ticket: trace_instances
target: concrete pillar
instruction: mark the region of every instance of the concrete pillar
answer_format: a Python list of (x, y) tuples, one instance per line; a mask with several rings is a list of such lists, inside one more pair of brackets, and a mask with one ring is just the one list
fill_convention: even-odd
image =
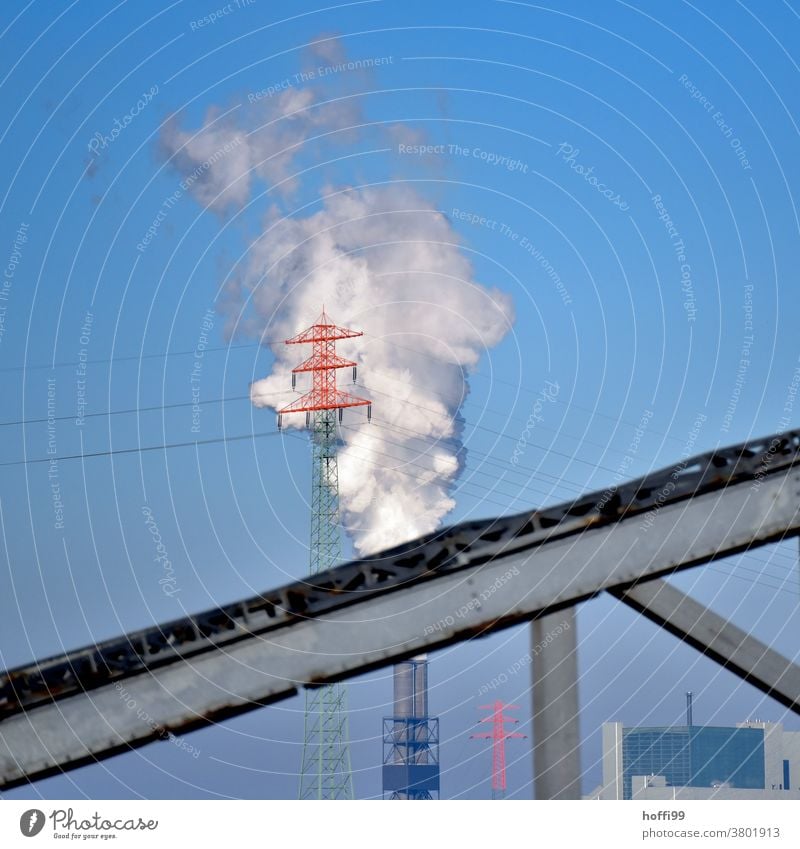
[(576, 617), (574, 606), (563, 611), (547, 615), (533, 621), (531, 627), (532, 643), (533, 687), (534, 789), (536, 799), (581, 799), (580, 737), (578, 707)]

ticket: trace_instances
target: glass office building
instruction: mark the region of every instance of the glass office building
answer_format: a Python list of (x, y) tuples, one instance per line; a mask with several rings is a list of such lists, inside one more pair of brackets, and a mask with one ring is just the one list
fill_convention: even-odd
[(617, 800), (628, 799), (736, 799), (767, 798), (800, 800), (800, 731), (788, 730), (780, 723), (754, 719), (729, 727), (689, 725), (662, 727), (626, 727), (620, 722), (604, 723), (602, 730), (602, 783), (584, 798)]
[(622, 729), (622, 799), (632, 799), (632, 776), (663, 776), (669, 786), (712, 787), (726, 785), (733, 788), (752, 789), (765, 789), (765, 768), (764, 729), (743, 727), (677, 726), (673, 727), (632, 727)]

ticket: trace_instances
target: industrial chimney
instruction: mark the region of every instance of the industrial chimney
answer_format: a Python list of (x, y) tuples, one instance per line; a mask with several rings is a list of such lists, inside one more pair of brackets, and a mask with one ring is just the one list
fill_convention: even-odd
[(416, 800), (439, 798), (439, 782), (438, 742), (439, 736), (438, 718), (428, 716), (428, 666), (427, 655), (422, 655), (395, 665), (393, 677), (394, 697), (394, 716), (384, 718), (383, 794), (385, 798), (397, 800)]

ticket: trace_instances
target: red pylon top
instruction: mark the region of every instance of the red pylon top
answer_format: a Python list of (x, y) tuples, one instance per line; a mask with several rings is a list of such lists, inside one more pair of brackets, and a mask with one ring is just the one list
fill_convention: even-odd
[(321, 315), (312, 326), (285, 341), (285, 344), (313, 344), (312, 356), (292, 370), (294, 387), (294, 375), (301, 372), (310, 372), (312, 376), (312, 389), (279, 411), (279, 428), (283, 413), (306, 412), (335, 409), (341, 410), (346, 407), (367, 406), (371, 409), (371, 401), (340, 390), (336, 385), (336, 369), (352, 367), (354, 381), (356, 376), (356, 362), (337, 356), (335, 349), (335, 340), (363, 336), (362, 332), (338, 326), (329, 319), (323, 306)]
[(321, 315), (315, 323), (310, 327), (289, 339), (285, 340), (285, 344), (298, 344), (328, 341), (362, 336), (363, 332), (336, 326), (329, 318), (323, 306)]
[(481, 719), (480, 723), (490, 723), (494, 726), (491, 732), (475, 734), (471, 735), (471, 739), (491, 739), (493, 756), (492, 777), (492, 787), (493, 793), (499, 792), (504, 793), (506, 789), (506, 770), (505, 743), (506, 739), (520, 738), (524, 739), (526, 735), (505, 730), (505, 723), (517, 724), (519, 720), (503, 714), (503, 709), (518, 709), (519, 705), (505, 704), (497, 699), (492, 705), (479, 706), (479, 710), (491, 710), (491, 715)]

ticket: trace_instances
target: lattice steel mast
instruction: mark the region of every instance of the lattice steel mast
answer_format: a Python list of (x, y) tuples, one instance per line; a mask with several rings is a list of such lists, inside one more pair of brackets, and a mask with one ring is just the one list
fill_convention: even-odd
[[(285, 340), (285, 344), (312, 344), (312, 356), (292, 370), (292, 387), (296, 386), (296, 374), (309, 371), (312, 376), (312, 389), (278, 412), (278, 428), (282, 427), (282, 416), (289, 413), (306, 412), (306, 426), (311, 429), (313, 463), (311, 508), (310, 573), (314, 574), (336, 566), (341, 558), (341, 537), (339, 517), (336, 413), (341, 421), (344, 407), (367, 406), (368, 418), (371, 418), (371, 402), (338, 389), (336, 385), (336, 369), (352, 367), (354, 382), (356, 378), (356, 363), (339, 357), (335, 349), (336, 340), (361, 336), (361, 332), (338, 327), (329, 319), (324, 310), (315, 324), (292, 338)], [(338, 683), (306, 691), (304, 740), (299, 792), (299, 799), (352, 799), (354, 795), (349, 751), (345, 684)]]
[(505, 727), (506, 723), (517, 724), (518, 720), (503, 714), (503, 709), (518, 709), (518, 705), (506, 704), (497, 699), (493, 704), (480, 706), (479, 710), (491, 710), (491, 715), (481, 719), (480, 723), (490, 723), (494, 726), (491, 732), (471, 735), (471, 739), (492, 739), (492, 799), (504, 799), (506, 792), (506, 769), (505, 740), (515, 738), (526, 738), (523, 734), (507, 731)]

